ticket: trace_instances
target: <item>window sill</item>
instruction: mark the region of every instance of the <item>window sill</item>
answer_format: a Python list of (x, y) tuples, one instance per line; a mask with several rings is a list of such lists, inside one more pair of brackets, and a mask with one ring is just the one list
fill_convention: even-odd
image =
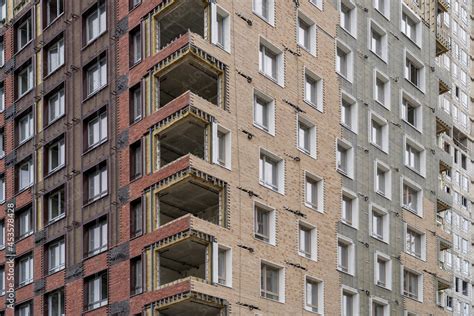
[(347, 178), (351, 179), (352, 180), (354, 179), (352, 175), (349, 174), (345, 171), (339, 168), (336, 168), (336, 169), (339, 173)]
[[(376, 57), (384, 63), (387, 64), (388, 62), (387, 57), (383, 57), (383, 55), (380, 55), (374, 51), (370, 48), (369, 47), (370, 52)], [(387, 54), (388, 56), (388, 53)]]
[(321, 113), (325, 112), (323, 110), (323, 106), (321, 105), (316, 104), (310, 101), (305, 98), (304, 99), (304, 103), (305, 103), (311, 107), (312, 108), (313, 108)]
[(257, 13), (254, 11), (252, 11), (254, 15), (255, 15), (263, 21), (272, 27), (275, 27), (274, 22), (270, 21), (261, 15)]
[[(229, 54), (231, 54), (231, 48), (229, 47), (226, 48), (226, 46), (221, 44), (222, 43), (215, 42), (217, 43), (213, 43), (214, 45), (224, 51)], [(230, 42), (229, 45), (230, 47)]]
[(62, 64), (57, 66), (56, 68), (52, 70), (44, 76), (43, 77), (43, 81), (44, 81), (51, 77), (57, 72), (64, 67), (65, 63), (63, 62)]
[(343, 31), (354, 39), (357, 39), (357, 35), (352, 32), (349, 30), (345, 28), (341, 25), (339, 24), (340, 27)]
[(231, 171), (232, 171), (232, 170), (231, 166), (228, 166), (224, 163), (218, 162), (214, 162), (214, 164), (226, 170)]
[(63, 12), (60, 14), (54, 19), (47, 24), (43, 29), (43, 33), (52, 25), (63, 16), (64, 16), (64, 9)]
[(97, 41), (103, 36), (107, 33), (107, 29), (102, 32), (103, 33), (98, 34), (95, 38), (91, 39), (87, 42), (85, 43), (81, 49), (81, 51), (83, 51), (85, 50)]
[(274, 299), (270, 298), (260, 295), (260, 298), (273, 302), (283, 304), (285, 304), (285, 302), (281, 300), (277, 299)]
[(59, 120), (65, 116), (65, 113), (64, 113), (59, 116), (46, 123), (46, 126), (45, 124), (42, 130), (43, 131), (52, 125)]
[(313, 258), (311, 257), (313, 256), (308, 257), (307, 255), (306, 257), (306, 254), (299, 252), (298, 251), (298, 255), (301, 257), (314, 262), (317, 262), (317, 259)]
[(390, 243), (384, 239), (373, 234), (370, 234), (370, 236), (376, 240), (377, 240), (384, 243), (388, 245)]
[(97, 304), (100, 306), (86, 306), (85, 308), (85, 312), (83, 313), (87, 313), (101, 308), (107, 305), (108, 304), (108, 300), (104, 300), (104, 301), (99, 302), (91, 304), (91, 305), (95, 305)]
[(427, 261), (421, 257), (418, 256), (409, 252), (405, 251), (406, 254), (412, 257), (422, 261)]
[(106, 88), (108, 87), (108, 81), (107, 83), (98, 88), (92, 92), (89, 93), (82, 101), (82, 103), (86, 103), (89, 100), (93, 98)]
[(279, 79), (276, 79), (265, 73), (260, 70), (259, 69), (259, 74), (266, 78), (277, 85), (283, 88), (284, 88), (284, 84), (281, 83), (277, 80)]
[(101, 146), (107, 142), (108, 140), (108, 138), (103, 139), (105, 140), (99, 141), (99, 142), (88, 147), (87, 148), (82, 154), (83, 157), (85, 155), (97, 148)]
[[(388, 21), (390, 21), (390, 17), (388, 16), (382, 12), (377, 8), (374, 7), (374, 10), (377, 12), (384, 18)], [(389, 11), (388, 15), (391, 13)]]
[(389, 193), (383, 193), (377, 190), (374, 192), (378, 195), (376, 196), (379, 196), (389, 201), (393, 200), (391, 198), (391, 194)]
[(30, 89), (26, 91), (22, 94), (17, 97), (16, 98), (14, 101), (15, 103), (20, 101), (23, 98), (33, 91), (33, 87), (31, 88)]
[(276, 243), (271, 243), (270, 241), (266, 241), (262, 239), (258, 238), (255, 235), (255, 231), (253, 234), (253, 239), (261, 243), (274, 247), (276, 247)]
[(18, 284), (15, 288), (17, 290), (21, 288), (25, 287), (33, 283), (33, 280), (29, 280), (31, 281), (28, 281), (22, 284)]
[(47, 277), (48, 277), (53, 275), (64, 270), (65, 269), (65, 265), (61, 266), (63, 267), (60, 267), (53, 269), (50, 271), (48, 269), (47, 275), (46, 273)]
[(343, 74), (338, 71), (335, 72), (343, 79), (347, 81), (352, 84), (353, 83), (352, 79), (351, 79), (347, 76)]
[(28, 238), (29, 236), (33, 235), (33, 231), (29, 232), (28, 233), (18, 237), (15, 237), (15, 243), (17, 243), (23, 240)]
[(420, 176), (424, 178), (425, 178), (424, 172), (421, 172), (421, 171), (414, 168), (408, 165), (404, 164), (405, 167), (409, 170), (410, 170)]
[(305, 201), (304, 206), (312, 210), (313, 211), (315, 211), (319, 213), (324, 214), (324, 209), (317, 207), (315, 207), (307, 202), (306, 203)]
[(338, 267), (337, 269), (336, 267), (336, 270), (342, 273), (350, 276), (354, 276), (354, 273), (348, 272), (350, 271), (345, 271), (342, 269)]
[(385, 104), (380, 101), (376, 98), (374, 96), (374, 101), (385, 109), (389, 111), (391, 111), (391, 107), (390, 104)]
[(419, 129), (419, 128), (405, 120), (405, 119), (402, 118), (402, 121), (407, 125), (416, 131), (421, 134), (423, 133), (422, 130)]
[(129, 65), (129, 70), (130, 70), (136, 67), (140, 64), (142, 63), (143, 59), (144, 58), (139, 58), (141, 59), (133, 63), (130, 62)]
[(27, 138), (18, 143), (18, 145), (14, 148), (17, 149), (26, 143), (33, 139), (33, 136), (31, 136)]
[(27, 46), (33, 42), (33, 37), (26, 43), (20, 48), (19, 48), (14, 52), (13, 57), (15, 57), (23, 51)]
[(314, 57), (316, 57), (316, 51), (312, 51), (312, 49), (310, 48), (308, 48), (304, 46), (299, 43), (297, 43), (297, 47), (298, 47), (302, 50), (307, 52), (309, 54)]
[(275, 188), (260, 181), (259, 180), (259, 184), (265, 188), (266, 188), (272, 191), (281, 195), (284, 195), (284, 193), (279, 191), (279, 189), (277, 188)]
[(129, 13), (131, 13), (133, 11), (142, 4), (141, 0), (139, 3), (132, 7), (130, 8), (129, 6)]
[(50, 177), (59, 171), (65, 168), (65, 163), (62, 164), (47, 172), (47, 173), (44, 177), (44, 179), (46, 179)]
[(88, 260), (95, 257), (100, 255), (108, 251), (108, 247), (109, 246), (105, 247), (105, 249), (98, 251), (94, 253), (86, 254), (84, 254), (83, 261)]
[(424, 94), (425, 94), (424, 87), (422, 87), (424, 88), (420, 87), (409, 80), (408, 78), (404, 77), (405, 81), (406, 81), (412, 86), (418, 90), (420, 92)]
[(324, 315), (324, 313), (320, 312), (313, 311), (311, 308), (312, 307), (309, 307), (305, 306), (304, 308), (306, 312), (313, 313), (311, 314), (318, 315)]
[(374, 147), (386, 154), (388, 154), (388, 151), (384, 149), (380, 145), (375, 143), (371, 141), (370, 140), (370, 144)]
[(255, 127), (260, 130), (261, 130), (267, 134), (272, 135), (270, 136), (275, 136), (275, 133), (270, 131), (270, 130), (254, 122), (253, 125)]
[[(401, 34), (418, 48), (421, 49), (422, 44), (418, 42), (421, 40), (414, 40), (410, 37), (404, 32), (402, 31), (404, 30), (400, 30)], [(419, 23), (421, 24), (423, 22), (420, 21)], [(421, 25), (419, 26), (422, 27)]]
[(86, 201), (83, 205), (82, 208), (88, 207), (98, 201), (103, 199), (104, 198), (108, 196), (108, 192), (105, 193), (91, 199)]
[(358, 134), (357, 130), (354, 129), (343, 122), (340, 122), (341, 127), (342, 126), (349, 131), (357, 135)]
[(381, 285), (380, 283), (379, 285), (376, 281), (375, 285), (380, 288), (390, 291), (392, 290), (391, 287)]
[(23, 188), (18, 190), (15, 194), (15, 196), (17, 196), (26, 191), (27, 191), (32, 188), (33, 184), (32, 182), (31, 184), (30, 184), (27, 186)]
[(306, 149), (302, 149), (301, 147), (297, 146), (298, 151), (299, 151), (304, 154), (304, 155), (309, 157), (313, 159), (317, 159), (316, 154), (311, 154), (311, 151), (307, 151)]
[(64, 213), (50, 220), (46, 223), (45, 227), (47, 227), (57, 222), (66, 217), (66, 214)]
[(341, 223), (345, 225), (354, 229), (358, 230), (358, 227), (353, 224), (349, 223), (343, 219), (341, 219)]

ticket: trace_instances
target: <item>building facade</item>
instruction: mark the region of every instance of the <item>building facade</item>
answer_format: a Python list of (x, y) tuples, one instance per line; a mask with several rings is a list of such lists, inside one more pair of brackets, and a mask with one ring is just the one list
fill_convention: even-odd
[(292, 0), (216, 0), (0, 0), (0, 189), (1, 244), (0, 257), (0, 315), (290, 315), (470, 315), (472, 310), (471, 199), (471, 59), (471, 2), (463, 0)]

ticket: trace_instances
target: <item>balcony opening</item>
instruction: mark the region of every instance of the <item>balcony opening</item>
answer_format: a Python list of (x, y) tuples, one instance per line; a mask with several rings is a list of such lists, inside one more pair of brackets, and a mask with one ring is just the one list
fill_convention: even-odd
[(158, 44), (159, 50), (160, 50), (179, 37), (189, 31), (204, 37), (204, 31), (205, 27), (204, 23), (205, 19), (205, 13), (206, 9), (203, 1), (184, 1), (178, 4), (177, 4), (168, 12), (158, 18), (159, 31)]
[(159, 157), (159, 163), (160, 167), (176, 160), (179, 158), (188, 154), (192, 154), (202, 159), (206, 159), (205, 148), (205, 142), (207, 131), (206, 124), (201, 120), (190, 115), (185, 118), (180, 120), (158, 135)]
[(163, 307), (157, 306), (155, 310), (158, 311), (157, 315), (164, 316), (169, 316), (173, 315), (188, 316), (200, 315), (207, 316), (224, 316), (230, 314), (227, 308), (228, 302), (220, 298), (207, 295), (202, 295), (199, 293), (192, 292), (188, 298), (177, 300), (172, 304), (167, 301), (163, 303)]
[(224, 190), (208, 185), (196, 178), (189, 177), (159, 192), (158, 198), (159, 216), (159, 224), (163, 225), (169, 222), (187, 214), (191, 214), (196, 217), (210, 222), (219, 225), (221, 216), (222, 202), (224, 199), (220, 196), (224, 194)]
[(159, 85), (160, 89), (159, 94), (159, 101), (160, 107), (165, 105), (185, 92), (189, 91), (218, 106), (220, 81), (219, 74), (215, 71), (191, 57), (186, 57), (181, 62), (166, 73), (159, 76)]
[(207, 267), (208, 245), (189, 238), (159, 252), (159, 284), (160, 286), (174, 281), (192, 276), (198, 278), (205, 280), (207, 279)]

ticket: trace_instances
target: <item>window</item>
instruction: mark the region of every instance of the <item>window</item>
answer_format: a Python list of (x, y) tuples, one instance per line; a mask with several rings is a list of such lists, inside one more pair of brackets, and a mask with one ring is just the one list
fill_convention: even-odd
[(48, 294), (47, 295), (47, 307), (46, 305), (47, 311), (47, 316), (60, 316), (65, 315), (65, 311), (64, 290), (62, 289), (54, 291)]
[(33, 282), (33, 254), (29, 253), (17, 259), (16, 265), (17, 273), (18, 286), (23, 286), (32, 282)]
[(107, 67), (106, 60), (105, 56), (99, 58), (99, 59), (86, 67), (86, 85), (87, 89), (86, 91), (86, 95), (89, 96), (101, 89), (101, 88), (107, 84)]
[(47, 123), (50, 123), (62, 116), (64, 115), (65, 111), (65, 106), (64, 89), (62, 86), (60, 89), (54, 92), (46, 98), (47, 110)]
[(18, 211), (15, 215), (15, 236), (16, 240), (18, 240), (24, 238), (28, 236), (33, 233), (33, 228), (32, 211), (31, 206), (28, 206)]
[(33, 313), (33, 303), (32, 301), (28, 301), (28, 302), (23, 303), (16, 306), (15, 309), (15, 316), (31, 316)]
[(357, 109), (357, 105), (356, 100), (343, 91), (342, 90), (341, 105), (341, 123), (347, 128), (352, 131), (357, 133), (358, 122), (357, 115), (358, 117)]
[(353, 243), (351, 240), (344, 238), (340, 236), (338, 239), (338, 246), (337, 250), (338, 260), (337, 269), (342, 272), (347, 273), (353, 275), (355, 270), (355, 248)]
[(348, 225), (357, 228), (358, 226), (358, 199), (356, 194), (345, 189), (344, 188), (342, 192), (341, 211), (342, 213), (341, 218), (343, 222)]
[(298, 149), (316, 159), (316, 127), (311, 123), (304, 119), (299, 116), (298, 123)]
[(108, 191), (107, 166), (106, 163), (102, 163), (97, 166), (86, 172), (85, 176), (86, 180), (88, 194), (87, 195), (88, 200), (86, 201), (91, 201), (102, 197), (106, 195)]
[(283, 85), (284, 81), (284, 77), (283, 72), (284, 68), (283, 59), (283, 52), (268, 42), (263, 39), (260, 39), (259, 60), (259, 71), (271, 79), (275, 81), (280, 85)]
[(7, 0), (0, 0), (0, 21), (1, 23), (5, 23), (6, 17), (6, 8), (7, 4), (6, 3)]
[(131, 212), (131, 237), (135, 237), (141, 235), (143, 231), (143, 213), (141, 197), (131, 202), (130, 206)]
[(142, 38), (140, 25), (133, 30), (131, 31), (129, 36), (130, 40), (130, 65), (132, 66), (140, 62), (142, 58)]
[(274, 0), (253, 0), (253, 12), (262, 18), (269, 23), (273, 25), (274, 23)]
[(314, 22), (300, 12), (298, 12), (297, 29), (297, 39), (298, 45), (314, 55), (316, 54), (316, 28)]
[(86, 310), (90, 310), (98, 308), (107, 305), (108, 294), (107, 279), (107, 270), (98, 274), (94, 275), (90, 277), (85, 280), (86, 304)]
[(417, 59), (412, 55), (408, 52), (406, 52), (405, 67), (405, 79), (407, 80), (418, 88), (423, 91), (425, 86), (425, 68), (422, 62)]
[[(0, 176), (0, 204), (4, 203), (6, 198), (6, 189), (5, 180), (5, 176), (6, 175), (2, 174)], [(0, 242), (0, 248), (2, 244), (3, 246), (3, 242)], [(1, 237), (0, 239), (1, 241)]]
[(374, 0), (374, 8), (378, 11), (388, 19), (390, 19), (390, 0)]
[(373, 316), (389, 316), (390, 314), (390, 307), (387, 301), (377, 298), (371, 298), (371, 306), (370, 304), (371, 311), (370, 315)]
[(421, 34), (422, 30), (420, 18), (416, 16), (416, 14), (411, 11), (406, 5), (402, 4), (401, 28), (401, 32), (403, 33), (415, 43), (421, 47)]
[(30, 158), (25, 161), (19, 164), (18, 166), (17, 173), (18, 187), (18, 191), (21, 191), (29, 187), (33, 184), (33, 176), (34, 178), (33, 165), (32, 158)]
[(275, 134), (274, 112), (275, 112), (274, 104), (274, 100), (259, 93), (255, 91), (254, 96), (254, 125), (264, 130), (273, 135)]
[(392, 263), (389, 256), (383, 255), (377, 252), (375, 254), (375, 268), (374, 270), (375, 274), (374, 278), (375, 280), (375, 284), (384, 288), (391, 289), (392, 273), (391, 268), (392, 270)]
[(17, 122), (18, 126), (17, 131), (18, 129), (18, 143), (20, 144), (31, 138), (33, 135), (33, 113), (32, 111), (28, 111), (27, 113), (21, 116), (20, 117)]
[(261, 296), (268, 299), (279, 301), (284, 301), (284, 272), (282, 268), (265, 263), (261, 262)]
[(375, 183), (374, 191), (380, 195), (388, 199), (391, 199), (391, 172), (390, 167), (376, 160), (374, 165), (375, 169), (374, 171)]
[(141, 84), (136, 85), (130, 89), (130, 122), (133, 123), (138, 121), (142, 118), (143, 106), (142, 93)]
[(64, 40), (61, 36), (61, 38), (52, 44), (47, 48), (47, 71), (46, 75), (50, 74), (64, 64)]
[(384, 209), (375, 205), (371, 205), (369, 216), (370, 216), (371, 236), (375, 238), (383, 241), (389, 243), (389, 216), (388, 212)]
[(221, 285), (232, 287), (232, 256), (231, 249), (214, 243), (213, 245), (215, 253), (218, 255), (214, 257), (214, 266), (217, 266), (217, 269), (214, 269), (214, 273), (213, 277), (215, 282)]
[(16, 51), (20, 50), (28, 44), (32, 39), (33, 38), (32, 19), (30, 14), (26, 14), (28, 15), (16, 26), (16, 43), (17, 47)]
[(33, 87), (33, 69), (31, 61), (29, 61), (16, 72), (17, 94), (17, 98), (21, 97), (30, 91)]
[(48, 169), (48, 173), (52, 173), (52, 172), (57, 170), (65, 165), (65, 144), (64, 137), (61, 138), (61, 139), (52, 143), (47, 146), (47, 155)]
[(128, 0), (130, 1), (129, 6), (130, 10), (134, 9), (136, 7), (141, 4), (141, 0)]
[(133, 180), (138, 178), (142, 176), (143, 168), (143, 167), (142, 144), (141, 139), (130, 146), (130, 179)]
[(213, 18), (211, 28), (212, 26), (212, 43), (220, 47), (229, 52), (230, 50), (230, 17), (228, 12), (213, 3), (211, 6), (211, 10)]
[(337, 43), (336, 56), (336, 71), (342, 76), (349, 81), (352, 82), (353, 76), (353, 54), (349, 47), (342, 43), (338, 41)]
[(388, 54), (388, 45), (387, 34), (385, 30), (384, 30), (377, 24), (373, 20), (370, 23), (370, 40), (369, 47), (371, 51), (383, 60), (387, 62)]
[(425, 175), (425, 161), (426, 153), (423, 147), (407, 137), (405, 137), (405, 165), (409, 168), (423, 176)]
[(390, 109), (391, 101), (390, 83), (390, 79), (386, 76), (376, 70), (374, 73), (374, 98), (377, 102), (383, 106), (388, 109)]
[(64, 190), (65, 189), (61, 188), (52, 192), (47, 195), (47, 222), (50, 223), (61, 218), (62, 218), (65, 213), (64, 205), (65, 203), (65, 199)]
[(254, 206), (254, 236), (258, 239), (274, 245), (275, 243), (275, 230), (276, 222), (275, 215), (276, 217), (275, 210), (256, 203)]
[(313, 260), (316, 260), (317, 253), (316, 248), (317, 250), (317, 236), (316, 229), (312, 226), (300, 222), (299, 227), (299, 255), (300, 255)]
[(4, 129), (0, 129), (0, 159), (2, 159), (5, 155), (5, 133)]
[(259, 171), (259, 180), (261, 184), (273, 190), (283, 193), (284, 191), (284, 161), (281, 159), (265, 151), (261, 150), (260, 156)]
[(383, 151), (388, 153), (389, 147), (389, 127), (387, 121), (380, 116), (376, 115), (376, 114), (372, 112), (368, 115), (370, 115), (370, 142), (377, 147)]
[(54, 242), (47, 246), (48, 258), (48, 273), (53, 273), (63, 269), (65, 266), (65, 244), (64, 239), (61, 239), (61, 240)]
[(422, 287), (423, 289), (422, 275), (413, 272), (404, 268), (403, 269), (403, 293), (404, 295), (417, 300), (422, 300)]
[(402, 206), (412, 212), (418, 215), (422, 216), (422, 189), (417, 186), (412, 182), (406, 179), (402, 179)]
[(425, 253), (425, 235), (418, 232), (411, 228), (407, 227), (405, 232), (406, 244), (405, 249), (407, 253), (412, 255), (421, 259), (424, 259)]
[(342, 295), (342, 305), (341, 316), (356, 316), (358, 312), (359, 299), (358, 295), (357, 290), (349, 288), (345, 286), (343, 286)]
[(87, 149), (101, 143), (107, 139), (107, 113), (104, 111), (102, 111), (90, 118), (87, 124)]
[(106, 31), (106, 13), (105, 0), (100, 0), (97, 7), (95, 7), (89, 12), (85, 18), (86, 30), (85, 35), (86, 33), (86, 43), (91, 42), (104, 32)]
[(352, 0), (340, 0), (340, 23), (341, 27), (349, 33), (354, 36), (356, 36), (357, 29), (356, 28), (356, 9), (355, 5)]
[(5, 41), (4, 37), (0, 37), (0, 67), (3, 67), (5, 62)]
[(320, 178), (312, 175), (308, 173), (305, 173), (305, 205), (308, 207), (323, 213), (324, 207), (324, 187), (323, 180)]
[(131, 284), (131, 294), (133, 295), (137, 294), (142, 293), (143, 289), (143, 268), (142, 259), (139, 255), (138, 257), (132, 259), (130, 264), (131, 268), (131, 278), (130, 276)]
[(47, 0), (46, 3), (46, 26), (50, 24), (59, 16), (64, 12), (63, 1), (65, 0)]
[(105, 219), (100, 219), (90, 224), (85, 227), (86, 247), (86, 256), (91, 256), (97, 254), (106, 250), (108, 241), (107, 220)]
[(337, 151), (336, 156), (337, 170), (343, 174), (347, 176), (352, 178), (354, 173), (353, 158), (354, 158), (353, 153), (353, 147), (349, 144), (345, 142), (339, 140), (337, 144)]
[(305, 304), (305, 309), (323, 315), (324, 311), (323, 303), (324, 303), (323, 283), (320, 281), (307, 277), (306, 276), (305, 285), (305, 297), (306, 295)]
[(402, 95), (402, 103), (401, 105), (402, 119), (409, 124), (419, 130), (421, 130), (422, 126), (422, 110), (421, 105), (417, 102), (409, 95), (403, 92)]
[(306, 69), (305, 74), (305, 86), (304, 95), (305, 101), (320, 111), (324, 110), (323, 109), (323, 84), (322, 79), (317, 76)]
[(231, 168), (231, 132), (223, 127), (214, 123), (213, 126), (213, 162), (222, 166), (229, 169)]

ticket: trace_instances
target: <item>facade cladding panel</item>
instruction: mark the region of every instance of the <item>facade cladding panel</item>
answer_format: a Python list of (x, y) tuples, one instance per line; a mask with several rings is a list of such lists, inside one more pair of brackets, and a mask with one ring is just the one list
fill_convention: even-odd
[[(470, 119), (472, 63), (471, 1), (315, 0), (286, 1), (274, 0), (99, 0), (83, 1), (61, 0), (22, 1), (0, 0), (0, 237), (0, 315), (287, 315), (292, 313), (330, 315), (472, 315), (471, 204), (471, 140)], [(9, 291), (14, 291), (15, 303), (9, 302)], [(8, 220), (12, 212), (15, 219), (12, 226)]]

